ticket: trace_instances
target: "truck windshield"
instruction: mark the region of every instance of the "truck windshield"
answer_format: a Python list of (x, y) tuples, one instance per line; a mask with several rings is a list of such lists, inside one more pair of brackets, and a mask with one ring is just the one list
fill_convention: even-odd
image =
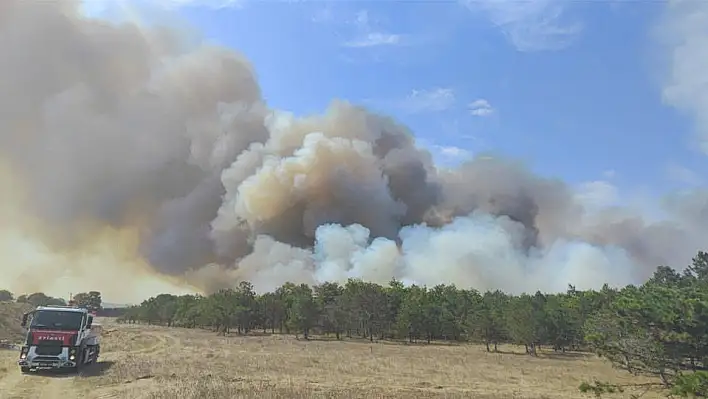
[(36, 312), (33, 317), (30, 326), (33, 329), (67, 330), (78, 330), (81, 328), (83, 315), (77, 312), (61, 311), (54, 311), (42, 310)]

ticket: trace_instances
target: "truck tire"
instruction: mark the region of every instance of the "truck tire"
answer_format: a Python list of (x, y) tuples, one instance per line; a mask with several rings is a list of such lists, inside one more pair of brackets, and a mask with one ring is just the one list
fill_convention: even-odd
[(73, 372), (79, 373), (81, 370), (84, 363), (86, 352), (86, 348), (84, 347), (82, 348), (81, 348), (77, 354), (76, 363), (76, 364), (72, 369)]
[(20, 370), (22, 374), (26, 374), (30, 372), (30, 368), (28, 367), (22, 366), (21, 365)]
[(87, 349), (86, 349), (89, 354), (89, 355), (86, 361), (86, 364), (92, 364), (96, 362), (97, 358), (97, 350), (98, 350), (97, 346), (87, 346)]

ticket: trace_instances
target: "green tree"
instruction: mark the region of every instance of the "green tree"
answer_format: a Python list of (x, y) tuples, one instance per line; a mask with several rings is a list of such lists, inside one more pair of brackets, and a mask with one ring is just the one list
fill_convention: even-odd
[(255, 321), (259, 318), (259, 314), (256, 308), (257, 301), (255, 292), (252, 283), (245, 281), (240, 282), (236, 291), (236, 297), (234, 298), (236, 302), (236, 307), (234, 310), (235, 323), (239, 333), (248, 333), (254, 325)]
[(384, 318), (386, 325), (385, 329), (386, 329), (389, 338), (394, 338), (398, 337), (396, 323), (407, 294), (407, 290), (402, 282), (395, 279), (392, 279), (389, 283), (388, 287), (385, 289), (387, 309)]
[(669, 286), (676, 286), (681, 284), (684, 280), (685, 276), (683, 276), (678, 272), (674, 269), (668, 266), (659, 266), (651, 278), (650, 277), (649, 283), (662, 285)]
[(708, 281), (708, 253), (703, 251), (699, 251), (696, 256), (692, 260), (692, 264), (687, 267), (684, 272), (686, 276), (691, 277), (702, 282), (707, 283)]
[(262, 325), (264, 333), (269, 327), (272, 333), (275, 333), (276, 326), (280, 330), (281, 334), (286, 318), (286, 310), (285, 303), (279, 295), (275, 293), (265, 293), (257, 298), (257, 301), (262, 318)]
[(502, 342), (506, 339), (506, 326), (505, 311), (508, 305), (508, 296), (498, 290), (493, 292), (488, 292), (481, 296), (478, 294), (474, 294), (475, 309), (468, 314), (466, 322), (466, 326), (471, 337), (484, 343), (488, 352), (490, 351), (490, 345), (494, 345), (494, 351), (498, 351), (498, 344)]
[(17, 302), (22, 303), (27, 303), (33, 306), (63, 306), (67, 304), (63, 299), (50, 297), (43, 293), (39, 292), (40, 293), (34, 293), (27, 295), (21, 295), (17, 298)]
[(304, 283), (296, 288), (292, 294), (292, 302), (289, 311), (289, 322), (291, 329), (295, 331), (297, 336), (300, 331), (303, 335), (304, 339), (309, 339), (309, 335), (312, 328), (313, 328), (318, 317), (317, 310), (317, 305), (315, 302), (311, 288)]
[(528, 354), (537, 355), (537, 345), (544, 339), (545, 315), (542, 310), (544, 300), (537, 294), (533, 296), (525, 294), (518, 297), (513, 298), (507, 303), (506, 320), (507, 329), (510, 338), (513, 342), (520, 345), (524, 345)]
[[(586, 328), (586, 340), (597, 353), (611, 361), (616, 366), (632, 373), (656, 377), (659, 383), (676, 394), (700, 396), (708, 389), (704, 377), (708, 360), (708, 295), (696, 271), (685, 274), (694, 278), (693, 283), (678, 285), (671, 279), (653, 279), (639, 287), (630, 286), (623, 288), (608, 307), (589, 319)], [(591, 387), (598, 393), (604, 385)], [(703, 260), (697, 257), (697, 271)]]
[(427, 330), (426, 321), (426, 313), (425, 308), (427, 304), (427, 288), (414, 285), (407, 290), (397, 321), (397, 328), (400, 335), (408, 338), (409, 342), (414, 342), (421, 338)]
[(91, 311), (98, 311), (102, 309), (102, 300), (101, 293), (97, 291), (92, 291), (85, 293), (79, 293), (73, 296), (72, 301), (76, 306), (85, 308)]
[(176, 298), (176, 307), (174, 315), (175, 322), (180, 326), (194, 328), (201, 322), (199, 308), (200, 302), (203, 301), (203, 297), (199, 295), (184, 295)]
[(0, 302), (10, 302), (14, 300), (14, 295), (10, 291), (2, 289), (1, 291), (0, 289)]
[(344, 301), (340, 300), (343, 294), (344, 289), (338, 283), (327, 282), (314, 287), (314, 291), (319, 315), (320, 313), (320, 324), (324, 333), (329, 334), (334, 333), (337, 339), (341, 339), (341, 334), (344, 328), (346, 321), (346, 313), (344, 309)]
[(563, 295), (550, 295), (546, 297), (544, 312), (545, 314), (545, 330), (547, 343), (553, 346), (554, 350), (560, 350), (564, 352), (574, 343), (581, 339), (580, 335), (581, 329), (581, 320), (576, 298), (575, 296)]

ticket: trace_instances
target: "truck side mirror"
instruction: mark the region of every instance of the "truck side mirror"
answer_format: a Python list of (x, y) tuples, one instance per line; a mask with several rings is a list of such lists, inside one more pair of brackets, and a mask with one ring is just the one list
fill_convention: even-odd
[(23, 327), (23, 328), (27, 326), (27, 320), (29, 315), (28, 313), (24, 313), (22, 317), (21, 327)]
[(93, 320), (93, 316), (89, 316), (87, 322), (86, 328), (89, 329), (91, 328)]

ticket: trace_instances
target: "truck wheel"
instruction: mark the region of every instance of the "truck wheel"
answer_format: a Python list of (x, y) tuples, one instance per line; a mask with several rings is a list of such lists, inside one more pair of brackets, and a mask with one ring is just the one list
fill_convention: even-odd
[(87, 361), (86, 359), (86, 364), (94, 364), (97, 358), (97, 348), (94, 346), (89, 346), (88, 345), (87, 350), (89, 354)]
[(100, 345), (97, 345), (95, 348), (94, 355), (92, 361), (92, 363), (97, 363), (98, 361), (99, 356), (100, 352)]
[(22, 374), (26, 374), (30, 372), (30, 368), (28, 367), (23, 366), (19, 368), (21, 369), (20, 370)]
[(86, 354), (86, 348), (81, 349), (77, 354), (76, 360), (76, 364), (73, 368), (72, 371), (78, 373), (80, 372), (84, 363)]

